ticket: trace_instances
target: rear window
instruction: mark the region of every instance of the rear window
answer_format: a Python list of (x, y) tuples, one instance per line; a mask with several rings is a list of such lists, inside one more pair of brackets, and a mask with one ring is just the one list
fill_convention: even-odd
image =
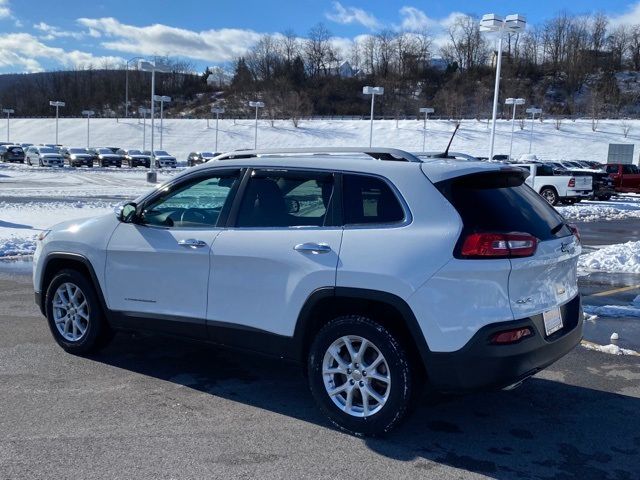
[(9, 147), (6, 149), (10, 152), (17, 153), (23, 153), (23, 151), (22, 147), (16, 146), (12, 146), (14, 147)]
[(552, 176), (554, 175), (554, 171), (552, 166), (546, 165), (538, 165), (538, 167), (536, 170), (536, 174), (539, 176)]
[(522, 232), (532, 234), (542, 241), (572, 235), (562, 216), (558, 213), (539, 195), (525, 183), (522, 174), (513, 172), (501, 172), (499, 173), (484, 173), (465, 176), (442, 182), (436, 185), (461, 216), (466, 233), (479, 232)]

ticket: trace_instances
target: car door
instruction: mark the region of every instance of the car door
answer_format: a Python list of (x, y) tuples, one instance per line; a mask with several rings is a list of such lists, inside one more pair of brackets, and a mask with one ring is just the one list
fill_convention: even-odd
[(241, 196), (234, 206), (230, 219), (230, 226), (219, 234), (212, 250), (212, 260), (207, 317), (210, 338), (227, 344), (226, 338), (220, 337), (226, 329), (216, 328), (223, 325), (239, 331), (253, 329), (292, 337), (299, 312), (307, 299), (315, 290), (325, 287), (334, 287), (342, 236), (342, 230), (337, 219), (339, 202), (334, 194), (335, 177), (332, 173), (309, 171), (258, 169), (248, 173), (243, 183)]
[(166, 320), (174, 326), (177, 322), (191, 324), (194, 330), (204, 334), (209, 276), (210, 249), (221, 230), (220, 222), (224, 223), (230, 203), (236, 190), (240, 170), (217, 170), (187, 177), (166, 188), (140, 205), (134, 221), (118, 225), (108, 244), (105, 272), (107, 299), (110, 309), (134, 316), (150, 317)]

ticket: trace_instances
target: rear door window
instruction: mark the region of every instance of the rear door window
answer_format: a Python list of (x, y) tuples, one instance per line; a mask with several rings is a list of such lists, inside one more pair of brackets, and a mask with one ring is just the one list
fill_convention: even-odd
[(343, 179), (343, 191), (344, 221), (346, 225), (386, 224), (401, 222), (406, 215), (397, 197), (387, 183), (379, 178), (364, 175), (344, 174)]

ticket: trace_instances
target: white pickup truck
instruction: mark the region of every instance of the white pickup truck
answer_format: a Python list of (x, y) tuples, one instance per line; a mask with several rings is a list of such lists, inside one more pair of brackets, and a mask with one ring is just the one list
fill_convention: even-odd
[(589, 198), (593, 194), (592, 177), (588, 175), (560, 175), (554, 174), (553, 167), (550, 165), (535, 163), (518, 163), (517, 166), (528, 171), (529, 175), (526, 179), (526, 183), (530, 186), (552, 205), (556, 205), (560, 202), (572, 204), (583, 199)]

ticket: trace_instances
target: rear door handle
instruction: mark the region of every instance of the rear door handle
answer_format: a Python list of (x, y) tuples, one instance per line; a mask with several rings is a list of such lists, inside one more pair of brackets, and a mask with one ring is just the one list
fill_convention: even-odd
[(305, 243), (297, 244), (294, 248), (294, 250), (306, 253), (319, 254), (323, 253), (327, 253), (331, 251), (331, 247), (325, 243), (318, 243), (309, 242)]
[(191, 248), (199, 248), (204, 247), (207, 245), (204, 241), (196, 239), (183, 239), (178, 241), (178, 245)]

